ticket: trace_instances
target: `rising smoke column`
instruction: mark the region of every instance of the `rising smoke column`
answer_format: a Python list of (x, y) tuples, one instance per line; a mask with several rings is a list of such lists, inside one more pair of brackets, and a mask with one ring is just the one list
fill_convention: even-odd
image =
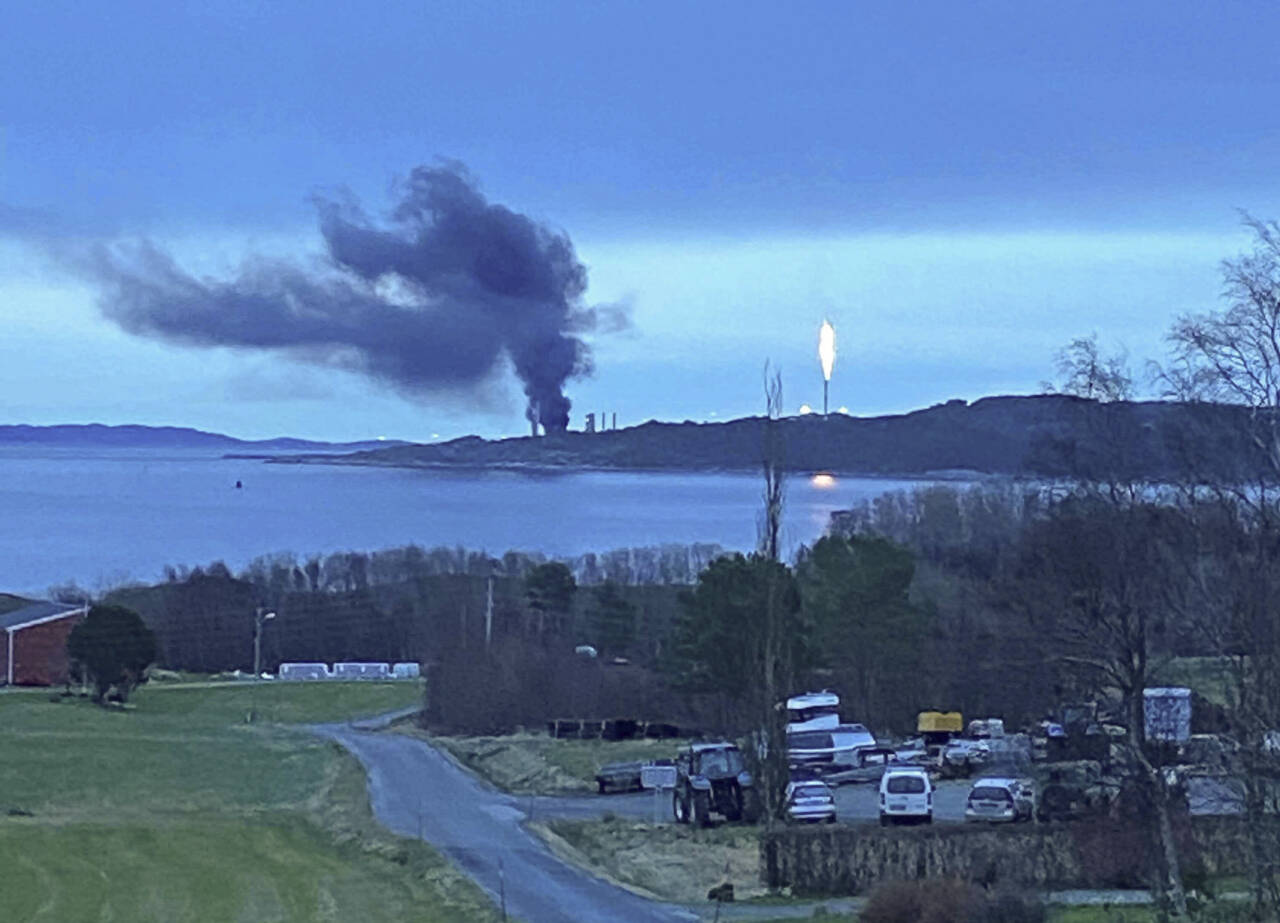
[(355, 204), (321, 201), (319, 226), (328, 251), (324, 266), (310, 271), (285, 262), (250, 259), (233, 280), (199, 279), (182, 270), (168, 254), (148, 243), (97, 247), (86, 265), (100, 288), (102, 311), (128, 331), (186, 345), (274, 350), (305, 361), (357, 371), (415, 397), (473, 388), (494, 374), (505, 354), (510, 360), (527, 396), (526, 417), (551, 432), (567, 428), (570, 404), (563, 391), (566, 381), (592, 372), (590, 348), (578, 335), (601, 326), (614, 330), (626, 324), (625, 312), (616, 306), (585, 306), (587, 274), (567, 236), (484, 198), (461, 165), (450, 163), (413, 169), (385, 226), (372, 223)]

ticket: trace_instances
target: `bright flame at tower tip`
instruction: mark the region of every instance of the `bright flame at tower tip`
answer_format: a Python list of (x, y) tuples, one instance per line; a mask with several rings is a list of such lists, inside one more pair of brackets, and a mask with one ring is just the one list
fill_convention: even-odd
[(828, 388), (836, 356), (836, 350), (835, 329), (829, 321), (825, 319), (820, 330), (818, 352), (824, 379), (824, 390), (823, 413), (825, 417), (828, 412)]

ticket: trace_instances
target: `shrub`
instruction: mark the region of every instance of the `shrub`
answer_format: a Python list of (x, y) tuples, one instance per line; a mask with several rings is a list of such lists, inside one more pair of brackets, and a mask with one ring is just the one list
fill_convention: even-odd
[(860, 923), (971, 923), (983, 897), (978, 889), (957, 879), (922, 879), (924, 880), (889, 882), (879, 886), (872, 893), (865, 908), (859, 918)]
[(1047, 909), (1037, 898), (1009, 891), (988, 892), (957, 879), (923, 879), (914, 881), (889, 882), (875, 889), (859, 919), (861, 923), (1046, 923)]
[(1045, 923), (1048, 913), (1045, 904), (1036, 897), (1010, 891), (998, 891), (987, 896), (973, 923)]

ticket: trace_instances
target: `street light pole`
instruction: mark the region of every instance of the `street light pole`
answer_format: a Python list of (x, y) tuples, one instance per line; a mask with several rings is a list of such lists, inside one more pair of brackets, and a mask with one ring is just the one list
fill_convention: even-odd
[(255, 614), (254, 647), (254, 665), (252, 699), (249, 717), (250, 722), (256, 720), (256, 688), (261, 678), (261, 635), (264, 622), (274, 619), (277, 614), (273, 611), (268, 611), (261, 607), (257, 607)]
[(255, 616), (254, 655), (254, 681), (260, 680), (261, 672), (261, 637), (263, 622), (276, 618), (276, 613), (272, 611), (265, 611), (263, 607), (258, 607)]

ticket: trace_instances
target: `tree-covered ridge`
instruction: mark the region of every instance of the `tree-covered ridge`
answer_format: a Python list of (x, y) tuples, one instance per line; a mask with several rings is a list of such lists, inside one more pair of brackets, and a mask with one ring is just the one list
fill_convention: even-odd
[[(955, 400), (903, 415), (860, 418), (841, 414), (786, 417), (777, 421), (785, 469), (871, 475), (913, 475), (957, 471), (1043, 478), (1069, 476), (1084, 458), (1121, 449), (1128, 476), (1157, 480), (1175, 476), (1190, 453), (1211, 467), (1248, 470), (1266, 462), (1242, 435), (1243, 409), (1216, 403), (1149, 401), (1105, 401), (1068, 394), (986, 397), (971, 403)], [(278, 461), (417, 467), (576, 468), (616, 470), (757, 470), (764, 425), (762, 418), (746, 418), (720, 423), (671, 423), (652, 421), (630, 428), (593, 433), (567, 432), (535, 439), (524, 437), (491, 441), (472, 437), (431, 445), (411, 445), (341, 456), (302, 456)], [(1100, 439), (1096, 418), (1114, 419), (1120, 444)]]

